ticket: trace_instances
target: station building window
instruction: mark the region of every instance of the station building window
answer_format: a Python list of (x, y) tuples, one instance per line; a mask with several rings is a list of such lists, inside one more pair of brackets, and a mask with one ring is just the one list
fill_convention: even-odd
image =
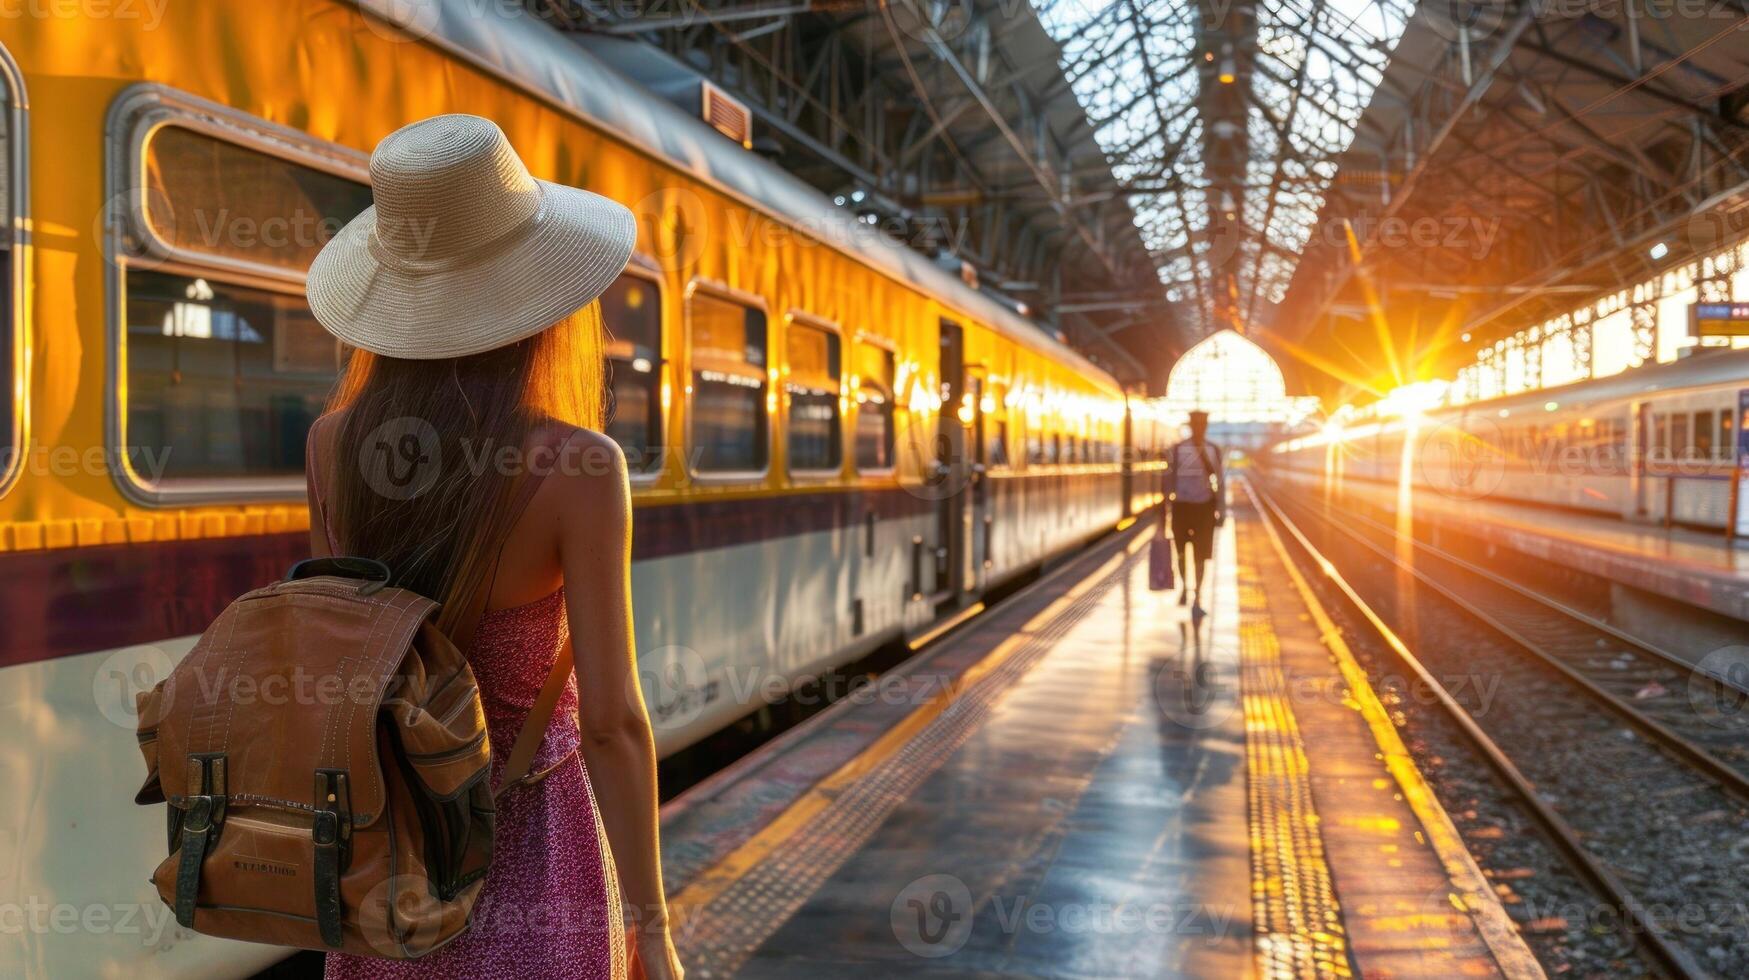
[(855, 347), (855, 361), (853, 371), (856, 381), (855, 461), (860, 472), (875, 472), (889, 470), (894, 467), (895, 447), (895, 360), (892, 351), (867, 343), (858, 343)]
[(838, 334), (832, 330), (792, 320), (786, 333), (788, 417), (788, 453), (790, 470), (797, 472), (828, 472), (837, 470), (842, 465), (842, 431), (839, 414), (842, 372), (841, 342)]
[(661, 468), (664, 445), (661, 397), (662, 360), (662, 293), (654, 280), (630, 271), (619, 276), (599, 300), (607, 333), (606, 368), (610, 402), (605, 432), (621, 446), (631, 474), (651, 473)]
[(126, 220), (126, 237), (117, 247), (123, 294), (118, 342), (123, 348), (122, 442), (135, 484), (149, 491), (197, 489), (203, 481), (225, 480), (221, 487), (242, 490), (249, 480), (262, 495), (301, 493), (305, 438), (343, 364), (341, 346), (316, 321), (302, 298), (302, 274), (328, 237), (372, 202), (364, 180), (279, 155), (226, 138), (175, 123), (136, 126), (143, 185), (133, 192), (138, 204)]
[(702, 290), (690, 296), (688, 316), (692, 364), (691, 436), (695, 471), (702, 474), (757, 474), (768, 466), (767, 359), (767, 318), (759, 308)]
[(1714, 441), (1716, 430), (1713, 411), (1694, 413), (1693, 430), (1693, 457), (1702, 460), (1711, 459), (1714, 455)]

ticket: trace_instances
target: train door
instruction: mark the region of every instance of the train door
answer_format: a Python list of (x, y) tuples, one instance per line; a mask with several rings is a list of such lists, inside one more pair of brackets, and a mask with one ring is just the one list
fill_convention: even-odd
[(1636, 517), (1646, 517), (1649, 513), (1650, 480), (1647, 475), (1646, 464), (1651, 445), (1651, 414), (1648, 401), (1635, 401), (1632, 406), (1631, 426), (1629, 436), (1629, 455), (1630, 492)]
[(965, 539), (968, 543), (963, 582), (965, 590), (974, 591), (984, 585), (984, 573), (990, 566), (990, 540), (992, 521), (987, 474), (987, 423), (983, 408), (986, 380), (981, 369), (968, 369), (967, 373), (965, 400), (970, 409), (971, 424), (967, 437), (970, 444), (970, 470), (967, 476), (970, 501), (966, 514)]
[(963, 327), (945, 318), (940, 321), (939, 360), (941, 408), (937, 420), (935, 469), (932, 484), (937, 500), (937, 541), (935, 569), (935, 601), (955, 601), (965, 586), (968, 557), (966, 539), (969, 528), (968, 495), (964, 493), (970, 468), (967, 452), (967, 425), (960, 419), (965, 373)]

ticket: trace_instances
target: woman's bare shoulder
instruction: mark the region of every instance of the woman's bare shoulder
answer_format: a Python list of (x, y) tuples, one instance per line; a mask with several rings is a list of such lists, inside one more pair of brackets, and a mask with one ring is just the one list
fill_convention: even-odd
[(585, 507), (596, 513), (609, 499), (629, 499), (628, 468), (620, 445), (607, 435), (587, 428), (565, 426), (566, 431), (561, 433), (555, 467), (549, 478), (563, 484), (567, 491), (563, 496), (567, 507)]

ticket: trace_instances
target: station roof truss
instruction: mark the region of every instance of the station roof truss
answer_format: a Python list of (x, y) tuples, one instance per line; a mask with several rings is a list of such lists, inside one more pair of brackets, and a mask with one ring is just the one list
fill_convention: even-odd
[(1091, 114), (1118, 177), (1131, 187), (1141, 229), (1167, 287), (1198, 336), (1229, 327), (1245, 332), (1284, 296), (1338, 166), (1411, 12), (1409, 0), (1117, 0), (1098, 6), (1079, 0), (1041, 0), (1041, 18), (1064, 44), (1064, 65)]
[[(1349, 145), (1335, 160), (1336, 174), (1288, 291), (1267, 326), (1337, 397), (1366, 396), (1424, 377), (1449, 377), (1488, 344), (1678, 265), (1717, 254), (1749, 230), (1749, 0), (1561, 4), (1538, 0), (1531, 3), (1426, 3), (1411, 18)], [(1732, 270), (1705, 263), (1722, 278)]]
[[(663, 0), (631, 6), (597, 0), (526, 0), (531, 10), (665, 95), (707, 78), (747, 105), (755, 122), (753, 147), (844, 206), (954, 270), (969, 263), (980, 285), (1050, 325), (1122, 380), (1163, 382), (1171, 358), (1200, 334), (1181, 321), (1158, 274), (1154, 241), (1159, 215), (1131, 203), (1163, 186), (1136, 147), (1129, 157), (1115, 156), (1103, 133), (1112, 125), (1086, 95), (1095, 57), (1071, 62), (1059, 32), (1064, 24), (1018, 0)], [(636, 53), (614, 51), (635, 43)]]

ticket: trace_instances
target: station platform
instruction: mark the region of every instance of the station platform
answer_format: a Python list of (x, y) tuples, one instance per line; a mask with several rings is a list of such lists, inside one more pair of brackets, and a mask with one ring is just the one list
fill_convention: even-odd
[[(1417, 520), (1450, 526), (1495, 545), (1558, 564), (1732, 618), (1749, 622), (1749, 542), (1731, 543), (1722, 533), (1634, 522), (1603, 514), (1594, 515), (1487, 498), (1460, 499), (1422, 490), (1412, 498)], [(1368, 480), (1346, 480), (1339, 493), (1395, 515), (1398, 507), (1396, 488)], [(1315, 487), (1316, 481), (1302, 474), (1280, 471), (1269, 476)]]
[(1174, 594), (1147, 590), (1147, 521), (1115, 535), (927, 648), (900, 668), (670, 802), (662, 813), (664, 859), (677, 941), (690, 977), (1027, 976), (1031, 977), (1542, 976), (1497, 893), (1470, 857), (1331, 623), (1256, 512), (1241, 497), (1218, 542), (1204, 621), (1195, 625)]

